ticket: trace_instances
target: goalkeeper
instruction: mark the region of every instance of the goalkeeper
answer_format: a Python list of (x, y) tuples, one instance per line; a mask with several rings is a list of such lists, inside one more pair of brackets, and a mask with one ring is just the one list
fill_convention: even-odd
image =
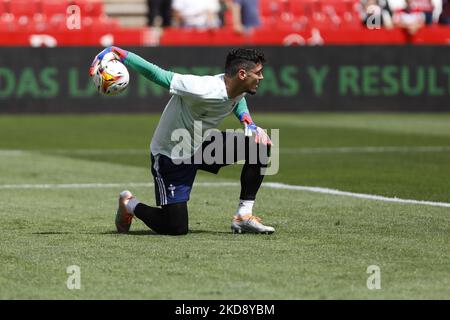
[[(167, 89), (173, 95), (167, 104), (151, 141), (151, 171), (154, 178), (157, 207), (152, 207), (141, 202), (127, 190), (121, 192), (115, 222), (118, 232), (123, 233), (129, 231), (133, 216), (141, 219), (150, 229), (160, 234), (183, 235), (188, 233), (188, 209), (187, 205), (197, 170), (202, 170), (217, 174), (221, 167), (230, 164), (222, 160), (231, 153), (232, 163), (245, 159), (240, 179), (241, 185), (240, 197), (236, 213), (233, 218), (231, 228), (233, 233), (263, 233), (270, 234), (274, 232), (273, 227), (263, 225), (260, 218), (254, 215), (252, 210), (256, 196), (264, 177), (262, 169), (267, 167), (271, 141), (265, 131), (255, 125), (249, 113), (245, 97), (247, 93), (256, 94), (259, 83), (263, 78), (264, 54), (254, 49), (236, 49), (229, 52), (226, 58), (225, 73), (213, 76), (204, 76), (184, 75), (164, 70), (135, 54), (116, 47), (110, 47), (105, 49), (96, 56), (90, 68), (90, 75), (109, 61), (115, 59), (119, 60), (151, 81)], [(195, 143), (199, 133), (194, 127), (201, 121), (201, 134), (210, 129), (216, 128), (223, 119), (233, 112), (245, 126), (246, 132), (253, 136), (226, 132), (221, 133), (221, 139), (202, 139), (200, 143)], [(174, 151), (180, 144), (172, 139), (173, 133), (180, 129), (191, 134), (189, 149), (190, 153), (179, 155)], [(212, 143), (220, 143), (223, 158), (211, 164), (203, 159), (201, 153)], [(245, 153), (237, 152), (234, 147), (238, 139), (244, 141)], [(256, 161), (252, 161), (251, 150), (256, 151)]]

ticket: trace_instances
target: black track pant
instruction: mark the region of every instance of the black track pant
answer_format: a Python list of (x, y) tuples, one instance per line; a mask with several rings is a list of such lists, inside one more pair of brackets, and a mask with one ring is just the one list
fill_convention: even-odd
[[(152, 207), (142, 203), (137, 204), (134, 212), (137, 218), (141, 219), (148, 227), (157, 233), (169, 235), (184, 235), (188, 233), (188, 215), (187, 202), (181, 202), (172, 204), (164, 205), (160, 207)], [(264, 178), (264, 176), (261, 172), (261, 168), (267, 167), (268, 156), (270, 152), (270, 147), (264, 147), (265, 159), (261, 160), (258, 155), (256, 162), (249, 159), (249, 152), (245, 152), (244, 156), (246, 161), (243, 167), (240, 179), (241, 187), (240, 200), (254, 200)], [(225, 164), (200, 165), (197, 169), (215, 173), (219, 172), (220, 168), (229, 164)], [(243, 159), (235, 155), (233, 161), (236, 162)], [(245, 137), (247, 148), (249, 143), (254, 143)], [(211, 141), (204, 143), (203, 148), (207, 146)], [(227, 153), (224, 151), (224, 155)]]

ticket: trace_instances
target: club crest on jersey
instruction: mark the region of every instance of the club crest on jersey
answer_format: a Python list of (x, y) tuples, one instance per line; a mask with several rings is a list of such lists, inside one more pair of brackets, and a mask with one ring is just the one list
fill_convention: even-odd
[(174, 197), (174, 192), (176, 188), (176, 187), (171, 184), (170, 184), (168, 188), (168, 189), (170, 192), (172, 197)]

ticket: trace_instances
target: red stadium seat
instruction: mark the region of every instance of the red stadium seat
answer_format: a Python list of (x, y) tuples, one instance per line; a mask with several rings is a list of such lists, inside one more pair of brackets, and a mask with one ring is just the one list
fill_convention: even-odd
[(279, 0), (260, 0), (260, 13), (262, 17), (272, 16), (276, 14), (279, 10)]
[(450, 26), (444, 25), (446, 26), (434, 25), (424, 28), (420, 29), (415, 35), (413, 39), (413, 44), (419, 44), (424, 45), (422, 44), (445, 45), (450, 45)]
[(95, 17), (99, 17), (105, 14), (103, 5), (103, 1), (99, 0), (76, 0), (74, 3), (80, 7), (81, 13), (84, 16)]
[(5, 32), (13, 32), (17, 30), (16, 24), (15, 24), (13, 19), (12, 16), (9, 16), (5, 14), (1, 17), (0, 18), (0, 31)]
[(41, 13), (40, 6), (40, 0), (12, 0), (8, 1), (3, 1), (5, 6), (7, 6), (7, 9), (10, 13), (8, 18), (10, 22), (14, 24), (14, 29), (18, 31), (25, 32), (32, 32), (35, 30), (35, 26), (40, 30), (45, 29), (44, 22), (45, 19)]
[(112, 18), (105, 16), (102, 16), (98, 17), (86, 17), (82, 18), (81, 22), (81, 26), (83, 30), (87, 31), (106, 32), (104, 31), (111, 32), (121, 28), (120, 27), (118, 20), (114, 18)]
[(11, 13), (12, 14), (17, 18), (23, 16), (31, 17), (35, 15), (35, 14), (39, 14), (41, 13), (40, 8), (40, 0), (11, 0), (9, 4), (9, 9)]
[(47, 28), (50, 30), (61, 31), (66, 29), (67, 2), (56, 0), (42, 0), (42, 13), (46, 18)]
[(41, 3), (42, 9), (42, 13), (48, 17), (50, 17), (54, 15), (61, 15), (66, 16), (67, 5), (68, 4), (63, 1), (57, 0), (42, 0), (42, 5)]
[(290, 3), (290, 8), (293, 14), (297, 16), (301, 16), (305, 15), (305, 3), (304, 5), (303, 1), (293, 1), (291, 0)]
[(353, 9), (353, 2), (351, 1), (346, 1), (340, 0), (342, 1), (338, 1), (328, 2), (326, 5), (332, 6), (336, 12), (339, 16), (343, 16), (346, 12), (351, 12)]
[(7, 13), (8, 11), (9, 13), (9, 9), (7, 9), (7, 4), (4, 0), (0, 0), (0, 16), (1, 16)]

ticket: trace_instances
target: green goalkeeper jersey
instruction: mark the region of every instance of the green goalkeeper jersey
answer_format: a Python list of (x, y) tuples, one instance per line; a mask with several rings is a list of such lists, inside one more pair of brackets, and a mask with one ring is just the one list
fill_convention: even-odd
[(207, 130), (216, 128), (224, 118), (232, 112), (238, 116), (243, 112), (248, 112), (244, 94), (232, 99), (228, 97), (223, 74), (212, 76), (183, 75), (164, 70), (130, 52), (124, 63), (136, 70), (150, 80), (168, 89), (172, 95), (164, 110), (152, 139), (150, 148), (153, 155), (161, 154), (174, 159), (182, 159), (190, 157), (201, 145), (204, 135)]

